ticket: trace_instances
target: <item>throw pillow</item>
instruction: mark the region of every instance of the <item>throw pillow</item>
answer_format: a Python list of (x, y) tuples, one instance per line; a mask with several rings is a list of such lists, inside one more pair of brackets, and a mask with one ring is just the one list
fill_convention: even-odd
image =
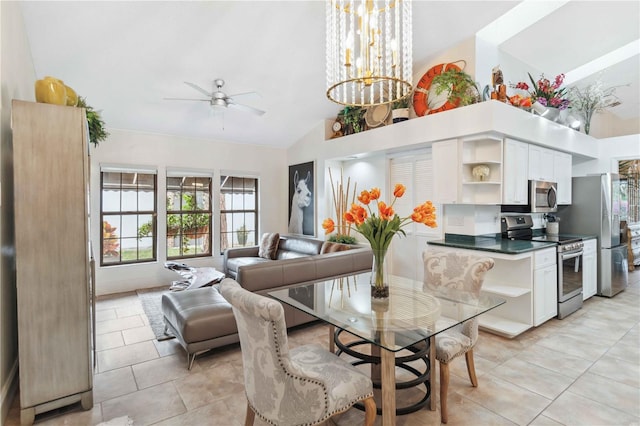
[(321, 254), (344, 251), (350, 249), (350, 246), (345, 244), (333, 242), (325, 241), (322, 246), (320, 251), (320, 255)]
[(279, 233), (264, 233), (261, 238), (258, 254), (259, 257), (272, 260), (275, 260), (278, 247), (279, 240), (280, 238)]

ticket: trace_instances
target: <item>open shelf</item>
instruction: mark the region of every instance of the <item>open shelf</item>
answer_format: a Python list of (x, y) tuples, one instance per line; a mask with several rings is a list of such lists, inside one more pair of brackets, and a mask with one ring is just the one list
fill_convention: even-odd
[(498, 295), (512, 298), (519, 297), (523, 295), (531, 293), (531, 288), (517, 287), (497, 284), (487, 283), (485, 282), (482, 288), (482, 290)]
[(482, 328), (511, 338), (516, 336), (531, 328), (531, 325), (524, 323), (515, 321), (494, 315), (487, 313), (488, 314), (483, 314), (478, 317), (479, 325)]

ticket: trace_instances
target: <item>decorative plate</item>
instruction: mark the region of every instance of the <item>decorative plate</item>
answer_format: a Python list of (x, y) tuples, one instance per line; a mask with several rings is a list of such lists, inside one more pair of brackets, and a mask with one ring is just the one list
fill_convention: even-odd
[(366, 124), (370, 127), (377, 127), (384, 124), (391, 110), (390, 104), (383, 104), (381, 105), (376, 105), (368, 108), (365, 114), (365, 120)]

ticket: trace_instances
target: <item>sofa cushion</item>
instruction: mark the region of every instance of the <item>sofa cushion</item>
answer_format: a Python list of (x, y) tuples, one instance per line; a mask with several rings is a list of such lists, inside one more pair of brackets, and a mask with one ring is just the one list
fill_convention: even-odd
[(259, 247), (258, 256), (265, 259), (275, 260), (279, 242), (280, 241), (280, 237), (278, 233), (264, 233), (262, 236)]
[(343, 251), (351, 249), (351, 246), (344, 244), (335, 242), (325, 241), (322, 246), (321, 249), (320, 254), (330, 253)]
[(237, 257), (233, 258), (229, 258), (227, 261), (226, 270), (233, 272), (237, 272), (240, 266), (257, 264), (260, 263), (266, 263), (270, 261), (269, 259), (265, 259), (260, 257)]
[[(279, 244), (278, 249), (279, 252), (294, 252), (301, 255), (315, 255), (319, 254), (323, 243), (323, 241), (309, 238), (293, 237), (290, 238), (286, 237), (282, 237)], [(283, 258), (290, 258), (292, 256), (282, 257)], [(281, 258), (280, 253), (277, 258)]]

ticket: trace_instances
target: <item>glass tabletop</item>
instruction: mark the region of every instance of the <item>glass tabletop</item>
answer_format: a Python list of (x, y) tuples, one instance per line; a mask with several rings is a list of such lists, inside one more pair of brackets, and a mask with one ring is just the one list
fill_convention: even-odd
[(482, 292), (479, 298), (470, 299), (467, 293), (448, 290), (446, 294), (435, 294), (423, 290), (423, 283), (409, 279), (395, 276), (390, 276), (390, 295), (386, 303), (371, 298), (369, 279), (371, 273), (363, 273), (269, 292), (271, 297), (374, 344), (391, 351), (398, 351), (428, 338), (505, 303), (504, 299)]

